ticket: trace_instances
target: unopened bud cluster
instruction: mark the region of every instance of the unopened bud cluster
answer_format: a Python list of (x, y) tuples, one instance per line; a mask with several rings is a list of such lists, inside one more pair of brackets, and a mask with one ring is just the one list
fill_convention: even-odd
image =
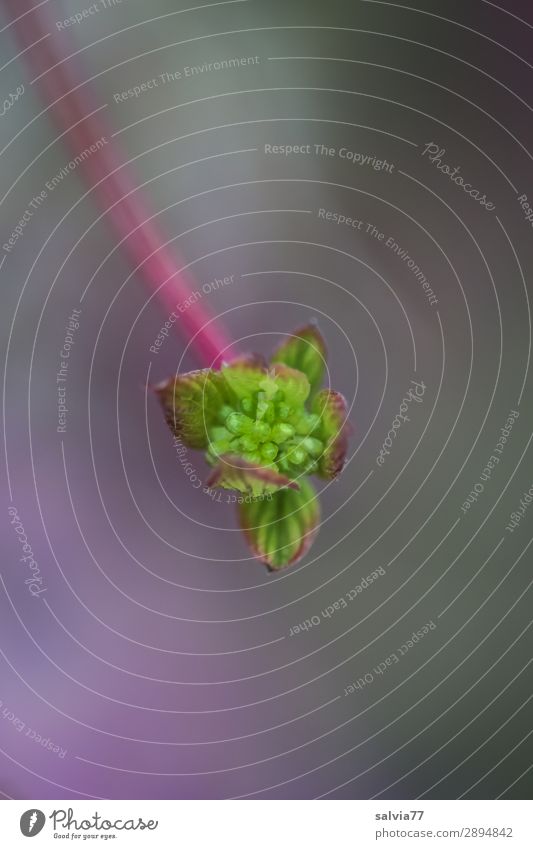
[(251, 464), (266, 466), (287, 475), (311, 474), (317, 470), (317, 460), (324, 451), (324, 443), (313, 433), (320, 425), (320, 416), (307, 411), (302, 404), (297, 408), (288, 404), (285, 393), (279, 389), (272, 398), (267, 399), (265, 391), (257, 391), (253, 397), (246, 397), (239, 402), (239, 409), (223, 404), (218, 414), (218, 422), (209, 429), (210, 444), (207, 458), (214, 463), (223, 455), (237, 455)]

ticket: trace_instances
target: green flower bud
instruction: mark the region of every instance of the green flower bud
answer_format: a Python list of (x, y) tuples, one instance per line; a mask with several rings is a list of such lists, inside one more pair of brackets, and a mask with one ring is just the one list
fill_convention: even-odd
[(226, 427), (233, 433), (238, 435), (249, 432), (253, 426), (252, 420), (244, 414), (236, 412), (231, 412), (226, 419), (225, 422)]
[(275, 423), (279, 417), (276, 413), (276, 410), (273, 404), (269, 404), (267, 409), (264, 415), (264, 421), (271, 425)]
[(320, 423), (320, 418), (318, 415), (305, 412), (299, 419), (295, 427), (296, 431), (299, 435), (306, 435), (311, 433)]
[(222, 456), (228, 452), (229, 448), (229, 444), (224, 441), (219, 442), (212, 442), (210, 447), (210, 451), (213, 456), (218, 457)]
[(256, 419), (260, 420), (263, 418), (269, 407), (269, 403), (266, 398), (266, 395), (264, 391), (259, 391), (257, 398)]
[(220, 422), (224, 423), (229, 415), (234, 412), (233, 408), (226, 404), (223, 404), (220, 408), (218, 412), (218, 417)]
[(241, 449), (245, 452), (254, 452), (257, 448), (257, 440), (254, 436), (250, 435), (245, 435), (239, 438), (238, 443)]
[(303, 441), (302, 445), (308, 453), (315, 457), (320, 455), (323, 452), (324, 448), (323, 444), (320, 440), (313, 437), (307, 437)]
[(273, 461), (277, 457), (279, 450), (278, 446), (275, 443), (269, 442), (263, 444), (261, 448), (261, 454), (264, 460), (269, 463)]
[(262, 466), (262, 455), (258, 452), (249, 452), (245, 454), (245, 459), (254, 466)]
[(244, 355), (217, 370), (206, 369), (187, 373), (153, 387), (160, 397), (166, 419), (172, 431), (189, 448), (205, 450), (207, 462), (215, 468), (206, 484), (236, 491), (253, 498), (242, 502), (241, 520), (247, 539), (255, 555), (274, 570), (299, 560), (313, 539), (319, 520), (318, 500), (305, 475), (315, 474), (330, 480), (340, 473), (345, 460), (348, 434), (346, 400), (334, 390), (320, 390), (325, 371), (326, 347), (315, 324), (310, 324), (293, 334), (288, 334), (269, 364), (260, 356)]
[(294, 428), (290, 425), (286, 423), (279, 423), (273, 427), (271, 437), (274, 442), (280, 444), (291, 438), (294, 434)]
[(271, 429), (268, 423), (259, 421), (253, 424), (253, 432), (261, 441), (265, 441), (269, 439), (271, 435)]
[(307, 455), (304, 449), (300, 447), (296, 447), (288, 453), (289, 461), (294, 465), (301, 465), (307, 460)]

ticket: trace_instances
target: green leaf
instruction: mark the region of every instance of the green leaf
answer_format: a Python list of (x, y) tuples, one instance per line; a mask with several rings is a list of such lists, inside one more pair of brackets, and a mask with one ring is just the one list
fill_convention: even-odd
[(206, 369), (186, 373), (154, 387), (161, 401), (167, 422), (171, 430), (187, 447), (195, 449), (206, 449), (209, 443), (208, 430), (216, 420), (222, 402), (220, 373)]
[(305, 374), (310, 382), (312, 395), (318, 390), (323, 382), (326, 369), (327, 352), (324, 340), (315, 323), (311, 323), (293, 332), (288, 339), (281, 343), (275, 351), (271, 359), (271, 363), (282, 363)]
[(285, 401), (291, 408), (296, 409), (302, 406), (308, 397), (310, 392), (310, 384), (308, 379), (305, 374), (282, 363), (277, 363), (272, 366), (269, 374), (273, 379), (278, 390), (283, 392)]
[(267, 375), (267, 369), (261, 358), (251, 356), (249, 357), (242, 357), (223, 367), (221, 373), (227, 385), (237, 400), (241, 401), (246, 398), (250, 398), (255, 393), (259, 391), (261, 382)]
[(320, 508), (318, 498), (312, 486), (307, 479), (302, 479), (299, 491), (284, 489), (274, 493), (269, 500), (258, 500), (240, 504), (238, 508), (239, 519), (247, 541), (254, 555), (268, 566), (269, 570), (279, 570), (298, 561), (309, 549), (317, 533), (320, 519)]
[(338, 476), (342, 470), (345, 462), (348, 444), (347, 403), (343, 395), (333, 390), (323, 390), (318, 393), (313, 402), (312, 407), (313, 412), (320, 417), (320, 422), (312, 434), (324, 443), (325, 448), (322, 454), (318, 459), (318, 468), (316, 473), (321, 477), (332, 479)]
[(207, 483), (208, 487), (219, 487), (238, 491), (255, 497), (274, 492), (282, 488), (287, 487), (297, 490), (299, 487), (297, 483), (282, 475), (274, 469), (260, 464), (260, 462), (256, 465), (238, 456), (222, 455)]

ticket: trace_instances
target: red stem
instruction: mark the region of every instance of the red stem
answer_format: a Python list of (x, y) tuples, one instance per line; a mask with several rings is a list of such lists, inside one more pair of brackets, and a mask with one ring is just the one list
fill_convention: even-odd
[[(98, 202), (107, 215), (131, 260), (137, 266), (149, 288), (160, 302), (166, 317), (196, 290), (191, 275), (180, 269), (178, 260), (167, 248), (143, 201), (118, 152), (110, 130), (100, 113), (89, 115), (97, 108), (84, 81), (76, 79), (70, 59), (69, 66), (57, 45), (58, 36), (53, 33), (29, 49), (25, 55), (34, 76), (43, 74), (37, 82), (48, 105), (47, 112), (51, 114), (73, 154), (77, 155), (102, 138), (108, 140), (105, 145), (82, 161), (79, 167)], [(216, 367), (235, 356), (231, 343), (204, 305), (192, 300), (190, 307), (182, 313), (179, 323), (204, 367)], [(12, 26), (22, 50), (28, 47), (48, 33), (40, 7), (27, 14), (21, 14), (31, 8), (25, 0), (4, 0), (4, 5), (14, 18)]]

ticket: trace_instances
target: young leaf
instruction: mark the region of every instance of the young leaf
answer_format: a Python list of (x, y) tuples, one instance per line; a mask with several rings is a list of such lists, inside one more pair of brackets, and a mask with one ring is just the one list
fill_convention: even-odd
[(220, 373), (206, 369), (186, 373), (154, 387), (159, 396), (167, 422), (174, 435), (180, 438), (187, 447), (195, 449), (206, 449), (209, 443), (208, 430), (215, 420), (222, 402), (220, 390)]
[(270, 370), (270, 377), (274, 380), (277, 390), (283, 392), (285, 402), (292, 408), (296, 409), (302, 406), (308, 397), (310, 392), (310, 384), (306, 375), (302, 372), (292, 368), (282, 363), (275, 363)]
[(271, 363), (282, 363), (305, 374), (311, 384), (311, 394), (315, 393), (322, 385), (326, 368), (327, 351), (323, 337), (314, 322), (296, 331), (275, 350), (271, 359)]
[(245, 398), (249, 398), (255, 393), (259, 391), (261, 382), (267, 375), (267, 367), (262, 365), (261, 361), (254, 358), (241, 358), (224, 367), (221, 373), (227, 385), (237, 401), (241, 401)]
[(348, 444), (347, 407), (347, 403), (343, 395), (335, 391), (325, 389), (318, 393), (313, 402), (312, 407), (314, 413), (320, 417), (320, 422), (313, 434), (324, 443), (325, 448), (318, 461), (318, 467), (317, 474), (321, 477), (332, 479), (338, 476), (343, 468), (346, 456)]
[(299, 491), (284, 488), (273, 494), (271, 500), (258, 500), (240, 504), (238, 508), (239, 519), (247, 541), (255, 557), (267, 564), (268, 568), (272, 571), (281, 569), (296, 562), (308, 551), (317, 533), (320, 517), (319, 501), (313, 488), (307, 479), (301, 479)]
[(256, 353), (245, 353), (233, 358), (227, 367), (235, 367), (253, 369), (258, 369), (262, 371), (266, 371), (268, 366), (267, 362), (263, 355)]
[(295, 489), (299, 488), (297, 483), (280, 474), (273, 469), (259, 464), (255, 465), (240, 457), (224, 455), (220, 459), (207, 483), (208, 487), (218, 487), (235, 490), (255, 497), (274, 492), (285, 487)]

